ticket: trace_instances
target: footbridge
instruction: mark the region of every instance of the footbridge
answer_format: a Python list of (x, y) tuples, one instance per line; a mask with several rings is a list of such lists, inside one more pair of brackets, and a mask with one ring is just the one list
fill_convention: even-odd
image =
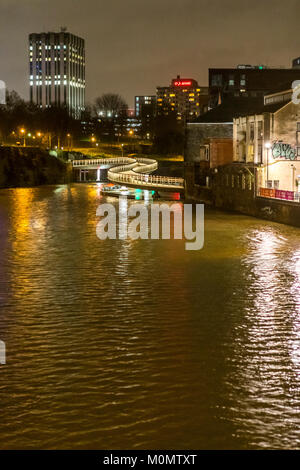
[[(73, 161), (73, 169), (85, 170), (84, 175), (86, 170), (93, 169), (97, 170), (97, 181), (100, 181), (100, 170), (103, 168), (108, 168), (107, 176), (112, 183), (123, 184), (127, 186), (152, 190), (162, 190), (180, 192), (184, 192), (184, 179), (182, 178), (163, 176), (149, 175), (158, 168), (158, 164), (156, 160), (146, 158), (126, 157), (117, 157), (113, 158), (108, 158), (76, 160)], [(80, 179), (81, 177), (81, 170), (80, 172)]]

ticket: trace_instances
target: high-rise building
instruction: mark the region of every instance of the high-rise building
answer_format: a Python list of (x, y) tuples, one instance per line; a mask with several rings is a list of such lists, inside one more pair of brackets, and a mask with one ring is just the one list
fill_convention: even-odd
[(152, 95), (151, 96), (147, 95), (143, 95), (141, 96), (135, 96), (135, 113), (136, 117), (140, 117), (142, 113), (143, 108), (150, 109), (148, 110), (152, 109), (154, 114), (155, 110), (156, 102), (156, 96)]
[(83, 39), (68, 32), (63, 27), (59, 33), (51, 32), (38, 34), (34, 33), (29, 35), (29, 65), (30, 101), (44, 108), (54, 106), (66, 106), (70, 114), (78, 119), (85, 106), (85, 43)]
[(251, 97), (263, 99), (263, 96), (276, 90), (283, 85), (292, 85), (293, 81), (299, 79), (300, 71), (296, 67), (296, 60), (295, 58), (294, 68), (287, 69), (281, 68), (271, 68), (261, 65), (254, 66), (248, 65), (239, 65), (235, 68), (209, 69), (209, 107), (213, 108), (224, 101), (223, 100), (229, 97)]
[(137, 119), (138, 119), (140, 123), (140, 127), (139, 132), (140, 137), (147, 139), (152, 139), (154, 132), (154, 124), (156, 112), (156, 96), (151, 96), (135, 96), (135, 115)]
[(206, 111), (207, 111), (208, 97), (208, 87), (199, 86), (196, 80), (192, 79), (184, 79), (177, 75), (177, 78), (172, 80), (171, 85), (167, 87), (157, 87), (157, 115), (167, 115), (171, 112), (175, 112), (178, 120), (187, 121), (197, 117)]

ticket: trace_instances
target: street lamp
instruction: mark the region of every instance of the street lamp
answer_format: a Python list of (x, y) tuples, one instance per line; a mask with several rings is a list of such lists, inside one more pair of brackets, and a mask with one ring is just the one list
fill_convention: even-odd
[(272, 146), (270, 142), (266, 142), (265, 145), (265, 147), (267, 151), (267, 184), (268, 186), (269, 176), (269, 151), (271, 147)]
[(25, 132), (26, 132), (24, 128), (22, 128), (21, 127), (20, 132), (22, 135), (24, 139), (23, 146), (26, 147), (26, 141)]
[(69, 132), (67, 135), (67, 141), (68, 151), (72, 150), (71, 149), (71, 135)]
[(122, 159), (124, 155), (124, 144), (121, 144), (122, 154)]

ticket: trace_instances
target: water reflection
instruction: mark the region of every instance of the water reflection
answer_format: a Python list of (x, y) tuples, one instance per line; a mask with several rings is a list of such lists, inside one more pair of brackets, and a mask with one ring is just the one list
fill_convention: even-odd
[(96, 235), (96, 210), (100, 201), (113, 203), (119, 211), (118, 200), (102, 196), (97, 185), (76, 185), (2, 191), (0, 199), (0, 337), (7, 343), (7, 366), (0, 368), (1, 417), (0, 426), (0, 448), (187, 448), (299, 448), (300, 360), (299, 356), (300, 268), (299, 230), (244, 217), (206, 211), (205, 249), (198, 252), (186, 252), (182, 240), (99, 240)]
[[(236, 338), (233, 357), (234, 367), (227, 379), (227, 384), (233, 385), (231, 397), (234, 402), (232, 408), (237, 426), (237, 433), (244, 436), (251, 447), (281, 448), (294, 442), (296, 446), (299, 438), (299, 424), (298, 415), (300, 408), (299, 394), (300, 390), (299, 333), (300, 328), (299, 317), (299, 290), (295, 289), (299, 282), (294, 250), (297, 241), (282, 235), (283, 229), (266, 227), (262, 230), (251, 230), (245, 237), (245, 241), (248, 245), (248, 254), (241, 259), (244, 268), (242, 272), (244, 291), (238, 295), (243, 295), (245, 302), (242, 321), (236, 327)], [(237, 374), (238, 380), (233, 380), (233, 374)]]

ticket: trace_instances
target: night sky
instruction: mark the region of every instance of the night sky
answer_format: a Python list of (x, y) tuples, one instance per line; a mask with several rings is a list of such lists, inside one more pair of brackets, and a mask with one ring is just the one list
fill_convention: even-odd
[(86, 39), (86, 57), (87, 101), (91, 101), (97, 96), (105, 92), (117, 92), (123, 95), (131, 107), (135, 94), (155, 94), (156, 85), (166, 86), (176, 74), (197, 79), (200, 85), (207, 85), (209, 67), (230, 67), (242, 63), (289, 67), (293, 58), (300, 56), (299, 26), (300, 0), (109, 0), (0, 0), (0, 79), (5, 80), (9, 89), (14, 89), (27, 99), (29, 86), (28, 73), (28, 36), (29, 32), (59, 31), (61, 26), (66, 26), (69, 31)]

